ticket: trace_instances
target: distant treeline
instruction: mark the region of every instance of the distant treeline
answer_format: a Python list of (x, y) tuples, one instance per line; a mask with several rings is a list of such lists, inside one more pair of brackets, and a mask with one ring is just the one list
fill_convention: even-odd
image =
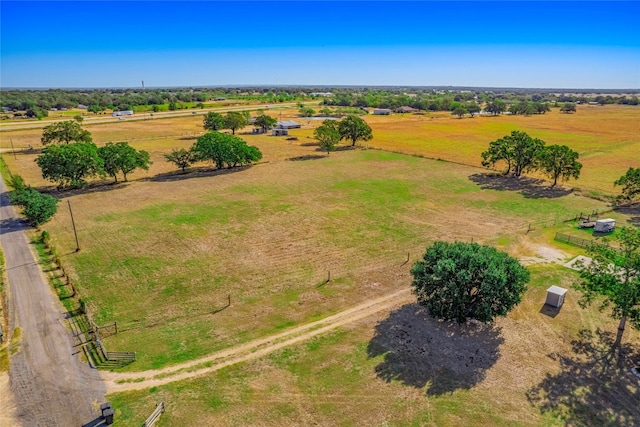
[(9, 108), (15, 111), (22, 111), (38, 109), (65, 109), (76, 108), (80, 105), (86, 106), (89, 112), (99, 113), (106, 110), (133, 110), (138, 107), (153, 106), (163, 107), (156, 110), (168, 109), (172, 110), (189, 107), (202, 106), (207, 102), (213, 102), (221, 98), (243, 100), (249, 100), (272, 103), (303, 100), (311, 97), (297, 89), (285, 89), (281, 90), (244, 88), (240, 89), (220, 88), (212, 89), (182, 88), (180, 89), (104, 89), (66, 90), (62, 89), (40, 90), (1, 90), (0, 95), (0, 106)]
[(236, 88), (117, 89), (94, 89), (0, 90), (0, 106), (16, 111), (63, 109), (76, 108), (80, 105), (85, 106), (89, 112), (99, 113), (108, 110), (162, 111), (206, 106), (205, 103), (218, 101), (222, 98), (230, 100), (245, 100), (272, 103), (318, 99), (325, 105), (352, 107), (396, 108), (404, 106), (433, 111), (453, 111), (457, 105), (472, 102), (482, 104), (502, 99), (508, 106), (525, 102), (557, 104), (569, 102), (578, 103), (621, 104), (638, 105), (638, 95), (632, 91), (630, 95), (616, 91), (607, 91), (615, 95), (605, 95), (594, 93), (582, 93), (560, 94), (546, 90), (518, 89), (510, 90), (464, 90), (459, 88), (445, 89), (400, 87), (396, 88), (336, 87), (282, 87), (278, 88), (256, 87)]
[(605, 95), (560, 95), (549, 93), (535, 93), (523, 92), (519, 93), (507, 92), (497, 93), (490, 91), (467, 91), (435, 90), (403, 92), (384, 90), (340, 90), (335, 92), (333, 96), (324, 98), (324, 105), (383, 108), (393, 109), (406, 106), (422, 110), (439, 111), (453, 111), (460, 106), (471, 103), (486, 104), (499, 100), (504, 101), (509, 111), (518, 113), (522, 106), (531, 105), (540, 112), (544, 110), (540, 106), (544, 104), (558, 106), (557, 103), (584, 103), (595, 102), (602, 105), (607, 104), (619, 104), (638, 105), (638, 98), (635, 94), (631, 96), (623, 95), (617, 96)]

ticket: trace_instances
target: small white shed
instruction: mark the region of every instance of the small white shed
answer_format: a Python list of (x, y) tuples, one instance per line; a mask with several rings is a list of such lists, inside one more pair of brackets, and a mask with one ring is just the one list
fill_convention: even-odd
[(597, 232), (612, 232), (615, 228), (615, 220), (610, 218), (605, 219), (597, 220), (594, 227), (594, 231)]
[(552, 286), (547, 289), (547, 294), (545, 304), (558, 308), (559, 308), (563, 305), (566, 292), (567, 294), (567, 289), (562, 288), (557, 286)]

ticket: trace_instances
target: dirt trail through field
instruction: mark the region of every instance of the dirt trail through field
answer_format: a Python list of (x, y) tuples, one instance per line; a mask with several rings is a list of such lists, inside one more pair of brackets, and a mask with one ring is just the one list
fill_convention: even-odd
[(408, 288), (364, 303), (318, 321), (303, 325), (269, 337), (252, 341), (239, 346), (223, 350), (207, 357), (162, 369), (128, 373), (100, 372), (107, 386), (107, 392), (118, 392), (128, 390), (143, 389), (193, 377), (218, 370), (228, 366), (248, 360), (258, 358), (280, 349), (328, 332), (341, 326), (352, 323), (380, 312), (398, 307), (414, 300)]
[(15, 421), (10, 425), (41, 426), (79, 426), (90, 422), (98, 417), (98, 405), (104, 402), (105, 388), (97, 371), (91, 369), (79, 360), (71, 332), (66, 326), (66, 321), (59, 302), (47, 283), (27, 241), (25, 223), (16, 217), (13, 209), (9, 203), (6, 187), (0, 178), (0, 240), (5, 256), (9, 288), (9, 311), (10, 329), (21, 328), (22, 333), (17, 352), (10, 357), (9, 390), (0, 389), (0, 395), (12, 394), (12, 399), (2, 399), (2, 403), (15, 405)]

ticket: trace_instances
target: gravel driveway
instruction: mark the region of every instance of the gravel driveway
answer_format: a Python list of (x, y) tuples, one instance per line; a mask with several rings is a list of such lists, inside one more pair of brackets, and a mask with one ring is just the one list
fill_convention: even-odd
[(18, 326), (23, 330), (18, 352), (11, 356), (9, 376), (9, 386), (16, 406), (15, 416), (20, 426), (80, 426), (91, 422), (99, 416), (99, 405), (105, 401), (105, 387), (98, 372), (81, 361), (62, 306), (48, 284), (31, 250), (26, 234), (27, 225), (17, 217), (9, 202), (5, 184), (0, 179), (0, 240), (5, 256), (9, 288), (9, 318), (11, 331)]

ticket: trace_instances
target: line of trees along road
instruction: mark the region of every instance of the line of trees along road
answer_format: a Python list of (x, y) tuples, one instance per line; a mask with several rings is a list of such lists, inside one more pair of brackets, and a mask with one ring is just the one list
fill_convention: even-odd
[[(46, 117), (47, 110), (76, 108), (80, 105), (86, 106), (88, 112), (98, 114), (108, 110), (125, 110), (160, 111), (193, 107), (204, 107), (206, 102), (216, 102), (217, 98), (274, 103), (319, 99), (327, 105), (350, 107), (395, 108), (406, 105), (423, 110), (438, 111), (455, 111), (459, 103), (466, 105), (471, 101), (483, 104), (499, 99), (510, 105), (516, 105), (522, 102), (532, 102), (557, 106), (562, 103), (581, 103), (596, 102), (601, 105), (612, 104), (639, 105), (637, 92), (630, 95), (620, 91), (617, 95), (605, 95), (586, 92), (581, 94), (557, 94), (552, 91), (531, 89), (510, 90), (472, 88), (466, 89), (441, 89), (413, 87), (366, 88), (339, 88), (285, 87), (279, 88), (246, 87), (242, 88), (184, 88), (146, 89), (138, 88), (124, 89), (44, 90), (1, 90), (0, 105), (13, 110), (13, 114), (22, 116), (21, 111), (26, 111), (28, 117)], [(331, 92), (332, 96), (313, 95), (313, 94)]]

